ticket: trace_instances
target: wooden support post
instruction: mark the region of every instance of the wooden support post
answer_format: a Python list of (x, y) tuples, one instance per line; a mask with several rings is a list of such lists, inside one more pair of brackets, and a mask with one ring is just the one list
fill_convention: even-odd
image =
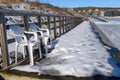
[(71, 30), (70, 29), (69, 21), (69, 17), (67, 17), (67, 31)]
[(71, 30), (71, 18), (69, 16), (69, 30)]
[(73, 30), (73, 17), (71, 17), (71, 26)]
[(66, 16), (63, 18), (65, 19), (64, 23), (65, 29), (65, 34), (67, 32), (67, 28), (66, 21)]
[(61, 33), (62, 23), (61, 16), (59, 16), (59, 31), (61, 37)]
[(65, 32), (65, 28), (64, 30), (65, 22), (64, 24), (65, 20), (64, 16), (62, 17), (63, 23), (63, 35)]
[(75, 16), (73, 19), (73, 29), (75, 26)]
[(29, 27), (28, 29), (29, 26), (29, 22), (28, 24), (29, 18), (26, 14), (25, 16), (23, 16), (24, 28), (26, 31), (29, 31)]
[(50, 32), (51, 34), (50, 22), (50, 16), (47, 16), (47, 25)]
[(41, 16), (37, 16), (38, 21), (38, 25), (40, 29), (42, 25), (41, 22)]
[(71, 30), (73, 28), (72, 25), (72, 16), (70, 19), (71, 25)]
[(68, 17), (68, 32), (71, 28), (70, 27), (70, 17)]
[(56, 16), (53, 17), (54, 21), (54, 38), (56, 38), (57, 37), (56, 32)]
[(3, 69), (4, 69), (8, 67), (9, 65), (9, 61), (8, 48), (7, 36), (6, 31), (5, 20), (5, 16), (2, 14), (0, 14), (0, 36), (1, 50), (2, 54), (3, 66), (2, 65)]
[[(28, 20), (29, 22), (29, 17), (26, 15), (24, 15), (23, 18), (24, 29), (27, 31), (29, 31), (29, 23)], [(26, 45), (25, 50), (28, 56), (28, 47)], [(28, 38), (29, 38), (28, 34), (27, 37)]]
[(67, 30), (68, 32), (70, 28), (69, 21), (69, 17), (67, 17)]

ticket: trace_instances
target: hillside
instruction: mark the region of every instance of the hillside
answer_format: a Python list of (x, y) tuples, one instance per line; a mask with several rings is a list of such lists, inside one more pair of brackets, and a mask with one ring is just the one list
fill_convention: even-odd
[(109, 11), (107, 10), (111, 11), (120, 10), (120, 7), (116, 8), (110, 7), (93, 7), (90, 6), (86, 7), (77, 7), (72, 9), (76, 12), (79, 12), (79, 14), (84, 15), (84, 13), (91, 11), (93, 12), (98, 11)]
[[(38, 12), (48, 14), (55, 14), (66, 15), (79, 16), (79, 14), (75, 14), (75, 11), (72, 9), (65, 8), (61, 8), (56, 6), (50, 5), (52, 4), (45, 3), (31, 2), (27, 2), (23, 0), (9, 0), (11, 1), (0, 0), (0, 9), (7, 9), (22, 10), (36, 12)], [(23, 8), (21, 8), (22, 5)]]

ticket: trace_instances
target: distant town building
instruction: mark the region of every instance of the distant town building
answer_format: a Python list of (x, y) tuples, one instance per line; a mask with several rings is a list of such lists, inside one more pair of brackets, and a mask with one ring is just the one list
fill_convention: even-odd
[(114, 10), (111, 10), (105, 11), (104, 15), (107, 16), (120, 16), (120, 10), (116, 10), (118, 9)]
[(85, 11), (87, 10), (83, 10), (83, 13), (87, 12)]
[(95, 11), (100, 11), (97, 9), (95, 9)]
[(106, 11), (100, 11), (100, 17), (104, 17), (104, 12)]

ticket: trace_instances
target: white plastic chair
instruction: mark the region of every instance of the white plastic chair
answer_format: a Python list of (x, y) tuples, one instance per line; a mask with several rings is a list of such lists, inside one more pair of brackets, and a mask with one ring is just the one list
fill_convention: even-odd
[[(18, 50), (18, 49), (21, 45), (22, 49), (23, 52), (21, 53), (23, 54), (23, 58), (25, 58), (25, 48), (24, 50), (25, 46), (28, 46), (27, 39), (25, 35), (15, 35), (14, 33), (15, 39), (15, 45), (16, 43), (15, 48), (15, 63), (17, 63)], [(22, 42), (19, 42), (18, 38), (17, 40), (18, 36), (20, 39), (20, 37), (23, 38)]]
[(35, 35), (32, 37), (35, 37), (31, 40), (28, 40), (28, 47), (30, 60), (30, 65), (34, 65), (33, 52), (34, 47), (37, 46), (39, 51), (40, 58), (42, 58), (41, 50), (40, 41), (38, 38), (38, 34), (35, 32), (29, 32), (25, 31), (26, 34), (30, 34)]
[(31, 24), (30, 27), (30, 31), (36, 32), (41, 34), (40, 35), (39, 37), (43, 39), (44, 48), (46, 53), (48, 53), (48, 43), (50, 39), (50, 41), (51, 49), (53, 47), (52, 44), (52, 36), (50, 34), (49, 30), (47, 29), (40, 28), (36, 25), (35, 24)]
[[(21, 30), (22, 28), (19, 26), (10, 26), (10, 30), (11, 28), (13, 32), (13, 36), (15, 36), (15, 44), (16, 42), (15, 49), (15, 63), (17, 63), (18, 46), (19, 48), (21, 45), (23, 52), (23, 58), (25, 58), (25, 50), (24, 52), (25, 48), (24, 50), (25, 46), (28, 46), (29, 55), (30, 59), (30, 64), (31, 66), (34, 65), (34, 61), (33, 56), (34, 46), (37, 46), (39, 50), (39, 54), (41, 59), (42, 57), (40, 44), (40, 40), (39, 42), (37, 33), (33, 32), (29, 32), (27, 31)], [(27, 38), (25, 34), (29, 34), (27, 35), (32, 34), (33, 36), (33, 38), (29, 40)], [(19, 35), (14, 33), (16, 33), (17, 30), (17, 34), (19, 32)], [(20, 33), (20, 30), (22, 31)], [(20, 40), (21, 39), (23, 40)]]
[(49, 30), (47, 29), (38, 28), (42, 37), (44, 44), (46, 53), (48, 53), (48, 43), (50, 39), (50, 44), (52, 48), (52, 36), (50, 34)]

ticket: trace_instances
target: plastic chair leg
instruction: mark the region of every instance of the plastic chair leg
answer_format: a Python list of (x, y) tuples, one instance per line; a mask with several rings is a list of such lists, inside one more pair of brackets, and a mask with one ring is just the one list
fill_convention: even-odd
[(17, 59), (18, 49), (18, 43), (15, 48), (15, 63), (17, 63)]
[(32, 67), (34, 64), (33, 55), (33, 51), (32, 47), (34, 46), (30, 45), (29, 46), (28, 48), (29, 52), (30, 64)]
[(23, 58), (25, 58), (25, 46), (23, 44), (22, 48), (23, 52), (22, 55), (23, 53)]
[(50, 37), (50, 41), (51, 49), (53, 47), (52, 43), (52, 39)]
[(48, 42), (48, 38), (44, 38), (44, 48), (47, 55), (48, 52), (47, 44)]

